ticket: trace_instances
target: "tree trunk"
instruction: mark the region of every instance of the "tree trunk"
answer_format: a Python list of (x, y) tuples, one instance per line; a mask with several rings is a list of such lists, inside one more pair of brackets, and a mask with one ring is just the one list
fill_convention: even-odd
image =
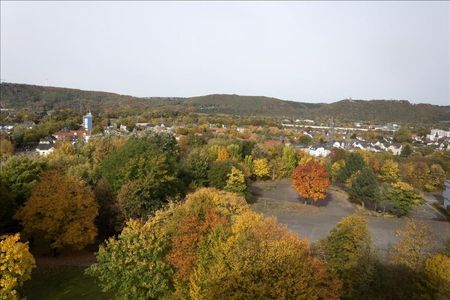
[(57, 248), (52, 248), (52, 255), (53, 257), (57, 257), (59, 254)]

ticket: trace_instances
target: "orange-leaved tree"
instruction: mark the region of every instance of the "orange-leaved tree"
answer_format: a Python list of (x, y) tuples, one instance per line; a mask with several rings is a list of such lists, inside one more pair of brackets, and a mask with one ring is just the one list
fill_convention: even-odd
[(307, 199), (311, 199), (315, 201), (322, 200), (326, 197), (326, 191), (330, 183), (329, 175), (326, 169), (318, 161), (312, 160), (303, 165), (299, 165), (294, 171), (292, 177), (292, 186), (300, 196)]
[(94, 200), (94, 194), (81, 179), (69, 175), (65, 175), (55, 171), (49, 171), (42, 174), (40, 180), (33, 189), (30, 199), (26, 202), (24, 207), (17, 213), (16, 217), (22, 221), (25, 233), (30, 234), (43, 234), (44, 238), (50, 241), (52, 248), (60, 248), (66, 246), (70, 246), (76, 249), (81, 249), (88, 244), (93, 242), (97, 232), (94, 222), (98, 212), (97, 205)]

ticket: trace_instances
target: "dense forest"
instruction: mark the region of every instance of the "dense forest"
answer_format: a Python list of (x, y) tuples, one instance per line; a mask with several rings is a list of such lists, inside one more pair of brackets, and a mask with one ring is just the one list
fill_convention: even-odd
[(144, 110), (163, 110), (217, 114), (225, 114), (318, 119), (326, 119), (333, 117), (338, 120), (345, 121), (401, 122), (408, 123), (433, 123), (450, 120), (450, 106), (440, 106), (428, 104), (413, 104), (407, 101), (385, 100), (344, 100), (328, 104), (322, 103), (306, 103), (280, 100), (280, 99), (258, 96), (222, 95), (211, 95), (187, 98), (165, 97), (150, 97), (142, 98), (111, 93), (52, 87), (37, 86), (24, 84), (2, 83), (0, 95), (2, 108), (43, 110), (62, 109), (90, 110), (97, 113), (113, 114), (140, 112)]

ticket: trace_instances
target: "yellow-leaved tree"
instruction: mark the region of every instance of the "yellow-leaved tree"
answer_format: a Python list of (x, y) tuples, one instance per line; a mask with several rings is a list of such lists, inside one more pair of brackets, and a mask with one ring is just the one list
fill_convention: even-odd
[(424, 267), (424, 276), (427, 296), (427, 299), (449, 299), (447, 298), (450, 294), (450, 258), (446, 256), (441, 254), (437, 254), (426, 261)]
[(45, 239), (50, 240), (52, 248), (60, 248), (66, 246), (70, 246), (76, 249), (81, 249), (94, 241), (97, 231), (94, 222), (98, 212), (97, 204), (95, 203), (93, 193), (81, 179), (69, 175), (65, 175), (55, 171), (50, 171), (42, 174), (40, 179), (33, 189), (31, 196), (19, 211), (16, 216), (21, 221), (24, 228), (24, 232), (29, 235), (43, 235)]
[(247, 188), (245, 177), (244, 173), (236, 167), (232, 166), (230, 173), (229, 172), (228, 177), (225, 188), (226, 191), (241, 194), (245, 192)]
[(20, 299), (17, 289), (27, 280), (31, 278), (31, 272), (35, 265), (35, 261), (32, 255), (29, 251), (28, 244), (20, 242), (20, 234), (14, 234), (0, 237), (0, 299)]
[(398, 180), (399, 178), (399, 167), (398, 163), (391, 159), (387, 159), (383, 164), (380, 169), (379, 174), (379, 179), (385, 182), (394, 182)]
[(203, 242), (200, 246), (197, 267), (190, 279), (190, 298), (195, 299), (339, 299), (341, 282), (332, 277), (323, 263), (311, 255), (308, 241), (299, 237), (284, 227), (279, 225), (274, 218), (266, 218), (252, 211), (249, 211), (236, 217), (230, 229), (225, 230), (219, 227), (207, 242)]
[(101, 246), (97, 255), (98, 264), (91, 265), (87, 273), (98, 278), (104, 290), (111, 290), (121, 298), (128, 299), (337, 299), (339, 295), (340, 282), (331, 276), (325, 265), (311, 254), (308, 242), (276, 223), (274, 219), (265, 218), (252, 211), (244, 198), (232, 193), (205, 188), (187, 196), (186, 201), (178, 204), (170, 204), (150, 218), (146, 222), (131, 220), (118, 237), (109, 239), (105, 246)]
[(392, 262), (409, 268), (413, 270), (419, 270), (423, 265), (426, 259), (430, 257), (433, 246), (432, 231), (430, 225), (422, 221), (410, 219), (408, 219), (404, 227), (397, 231), (396, 234), (400, 240), (394, 247), (389, 254), (390, 258)]
[(268, 162), (268, 160), (264, 158), (265, 159), (257, 159), (253, 161), (254, 169), (253, 168), (253, 173), (259, 178), (265, 178), (270, 175), (270, 170)]
[(226, 148), (225, 147), (221, 147), (217, 154), (217, 160), (220, 161), (226, 160), (230, 159), (230, 156)]

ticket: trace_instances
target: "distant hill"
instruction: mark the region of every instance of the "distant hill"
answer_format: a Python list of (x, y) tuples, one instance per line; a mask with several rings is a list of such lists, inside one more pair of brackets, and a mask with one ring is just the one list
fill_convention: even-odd
[(215, 94), (211, 95), (187, 98), (184, 102), (186, 104), (195, 107), (195, 111), (200, 111), (206, 113), (220, 113), (244, 115), (265, 115), (283, 117), (281, 116), (291, 117), (306, 116), (308, 111), (314, 108), (319, 108), (321, 104), (304, 103), (291, 101), (286, 101), (275, 98), (271, 98), (262, 96), (247, 96), (231, 95)]
[(429, 123), (450, 120), (450, 106), (440, 106), (428, 104), (412, 104), (407, 101), (381, 100), (344, 100), (328, 104), (324, 103), (307, 103), (288, 101), (262, 96), (247, 96), (218, 94), (186, 98), (161, 98), (155, 97), (143, 98), (104, 92), (88, 91), (73, 89), (9, 83), (2, 83), (0, 87), (0, 104), (7, 108), (42, 110), (61, 109), (68, 108), (72, 109), (91, 110), (95, 112), (140, 112), (146, 110), (169, 110), (186, 111), (213, 114), (230, 114), (295, 118), (326, 119), (333, 116), (336, 120), (351, 121), (398, 122), (419, 123)]

